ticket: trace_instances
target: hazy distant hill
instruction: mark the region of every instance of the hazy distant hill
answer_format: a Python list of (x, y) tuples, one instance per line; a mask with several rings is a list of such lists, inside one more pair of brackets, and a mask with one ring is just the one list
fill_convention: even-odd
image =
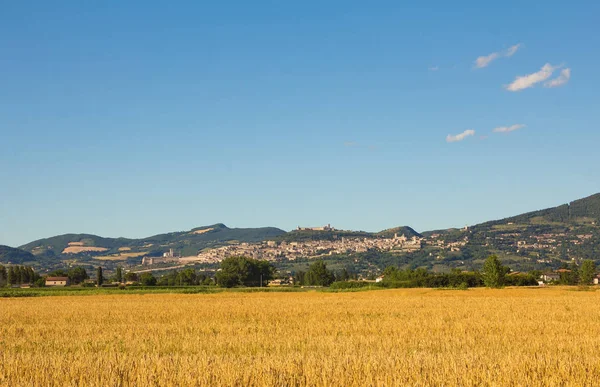
[(3, 263), (22, 264), (30, 262), (35, 261), (35, 256), (28, 252), (20, 249), (13, 248), (8, 246), (0, 245), (0, 262)]

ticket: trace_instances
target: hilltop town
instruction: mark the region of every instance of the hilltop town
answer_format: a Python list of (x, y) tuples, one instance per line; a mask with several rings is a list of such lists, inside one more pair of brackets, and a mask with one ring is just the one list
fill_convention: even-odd
[[(314, 240), (291, 242), (270, 240), (257, 243), (235, 243), (220, 247), (205, 249), (196, 256), (178, 257), (174, 255), (172, 250), (158, 258), (143, 258), (142, 265), (148, 265), (171, 262), (178, 262), (217, 263), (230, 256), (243, 256), (271, 261), (277, 261), (286, 260), (293, 261), (299, 258), (305, 258), (312, 259), (337, 254), (348, 254), (366, 252), (372, 249), (381, 251), (411, 252), (421, 249), (424, 238), (414, 236), (410, 239), (405, 236), (396, 234), (392, 238), (378, 237), (339, 237), (334, 234), (332, 240)], [(323, 227), (298, 227), (298, 231), (334, 231), (337, 230), (328, 225)]]
[(345, 257), (356, 256), (364, 253), (387, 254), (394, 256), (405, 256), (409, 254), (427, 251), (427, 255), (432, 259), (438, 259), (446, 252), (458, 254), (470, 242), (467, 234), (459, 240), (445, 240), (438, 234), (434, 234), (427, 237), (418, 234), (407, 237), (404, 233), (392, 232), (397, 229), (375, 234), (336, 229), (329, 224), (321, 227), (298, 227), (296, 231), (301, 232), (312, 232), (309, 239), (303, 239), (299, 236), (306, 234), (298, 234), (291, 240), (268, 240), (254, 243), (244, 242), (230, 242), (223, 246), (208, 248), (199, 251), (197, 255), (182, 256), (171, 249), (160, 257), (143, 257), (141, 264), (151, 270), (153, 266), (162, 267), (167, 265), (216, 264), (229, 257), (242, 256), (274, 262), (293, 262), (299, 259), (330, 259), (330, 257)]

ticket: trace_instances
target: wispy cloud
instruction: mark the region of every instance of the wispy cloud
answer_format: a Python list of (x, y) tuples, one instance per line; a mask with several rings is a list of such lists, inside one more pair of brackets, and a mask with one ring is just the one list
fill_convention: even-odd
[(510, 47), (505, 51), (505, 55), (503, 56), (510, 57), (513, 55), (520, 49), (521, 45), (522, 44), (517, 44)]
[(556, 78), (546, 82), (544, 86), (549, 88), (558, 87), (566, 84), (569, 80), (571, 75), (571, 71), (570, 68), (566, 68), (561, 71), (560, 75)]
[(482, 68), (487, 67), (490, 63), (498, 58), (499, 58), (499, 53), (493, 53), (486, 56), (481, 56), (476, 59), (475, 64), (475, 68)]
[(514, 81), (510, 84), (505, 87), (509, 91), (515, 92), (532, 87), (536, 84), (544, 81), (548, 79), (559, 66), (553, 66), (547, 62), (540, 70), (534, 73), (522, 76), (517, 76)]
[(347, 141), (342, 144), (346, 147), (353, 147), (357, 145), (357, 143), (352, 141)]
[(493, 130), (494, 133), (506, 133), (510, 132), (526, 127), (526, 125), (522, 124), (513, 124), (515, 125), (500, 127), (498, 127), (494, 129)]
[(504, 51), (494, 52), (488, 55), (478, 57), (475, 61), (475, 65), (474, 65), (477, 69), (486, 67), (492, 62), (497, 59), (504, 57), (511, 57), (520, 49), (521, 45), (520, 43), (510, 47)]
[(475, 134), (475, 130), (469, 129), (461, 133), (456, 135), (450, 135), (450, 134), (446, 137), (446, 141), (449, 143), (461, 141), (470, 136), (476, 135)]
[(429, 69), (429, 71), (437, 71), (439, 70), (439, 66), (431, 66), (427, 69)]

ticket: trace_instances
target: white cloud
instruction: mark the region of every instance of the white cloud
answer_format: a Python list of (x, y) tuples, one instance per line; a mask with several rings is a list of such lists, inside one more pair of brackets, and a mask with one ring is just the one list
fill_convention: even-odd
[(522, 76), (517, 76), (514, 81), (510, 84), (506, 86), (506, 90), (514, 92), (529, 88), (540, 82), (547, 80), (558, 67), (550, 64), (546, 63), (539, 71), (534, 73)]
[(429, 66), (429, 71), (438, 71), (439, 69), (439, 67), (437, 66), (431, 66), (430, 68)]
[(346, 147), (353, 147), (357, 145), (357, 143), (353, 141), (347, 141), (342, 144)]
[(488, 66), (491, 62), (499, 57), (499, 53), (493, 53), (486, 56), (481, 56), (476, 59), (475, 63), (475, 67), (478, 68), (483, 68)]
[(510, 57), (516, 53), (521, 46), (521, 44), (520, 43), (510, 47), (505, 51), (505, 55), (506, 57)]
[(543, 85), (546, 87), (552, 88), (553, 87), (558, 87), (568, 83), (569, 80), (571, 75), (571, 71), (570, 68), (565, 68), (567, 69), (563, 69), (558, 77), (547, 82)]
[(510, 132), (526, 127), (526, 125), (522, 124), (516, 124), (514, 125), (502, 127), (498, 127), (494, 129), (493, 128), (493, 132), (498, 133), (506, 133)]
[(493, 61), (499, 58), (504, 57), (510, 57), (514, 55), (518, 51), (521, 46), (520, 43), (510, 47), (506, 50), (498, 52), (494, 52), (488, 55), (478, 57), (475, 61), (475, 68), (482, 68), (486, 67)]
[(450, 134), (446, 137), (446, 141), (449, 143), (461, 141), (465, 139), (466, 137), (475, 135), (475, 130), (470, 129), (456, 135), (450, 135)]

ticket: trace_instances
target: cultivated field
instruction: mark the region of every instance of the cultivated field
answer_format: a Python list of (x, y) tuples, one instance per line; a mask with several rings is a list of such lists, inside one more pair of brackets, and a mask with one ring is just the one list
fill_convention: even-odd
[(521, 289), (450, 291), (415, 289), (341, 293), (312, 292), (290, 293), (136, 294), (0, 299), (0, 385), (14, 386), (47, 385), (165, 385), (169, 386), (198, 385), (319, 385), (362, 386), (425, 385), (468, 386), (491, 385), (598, 385), (600, 381), (600, 292), (569, 289), (546, 288), (542, 289)]

